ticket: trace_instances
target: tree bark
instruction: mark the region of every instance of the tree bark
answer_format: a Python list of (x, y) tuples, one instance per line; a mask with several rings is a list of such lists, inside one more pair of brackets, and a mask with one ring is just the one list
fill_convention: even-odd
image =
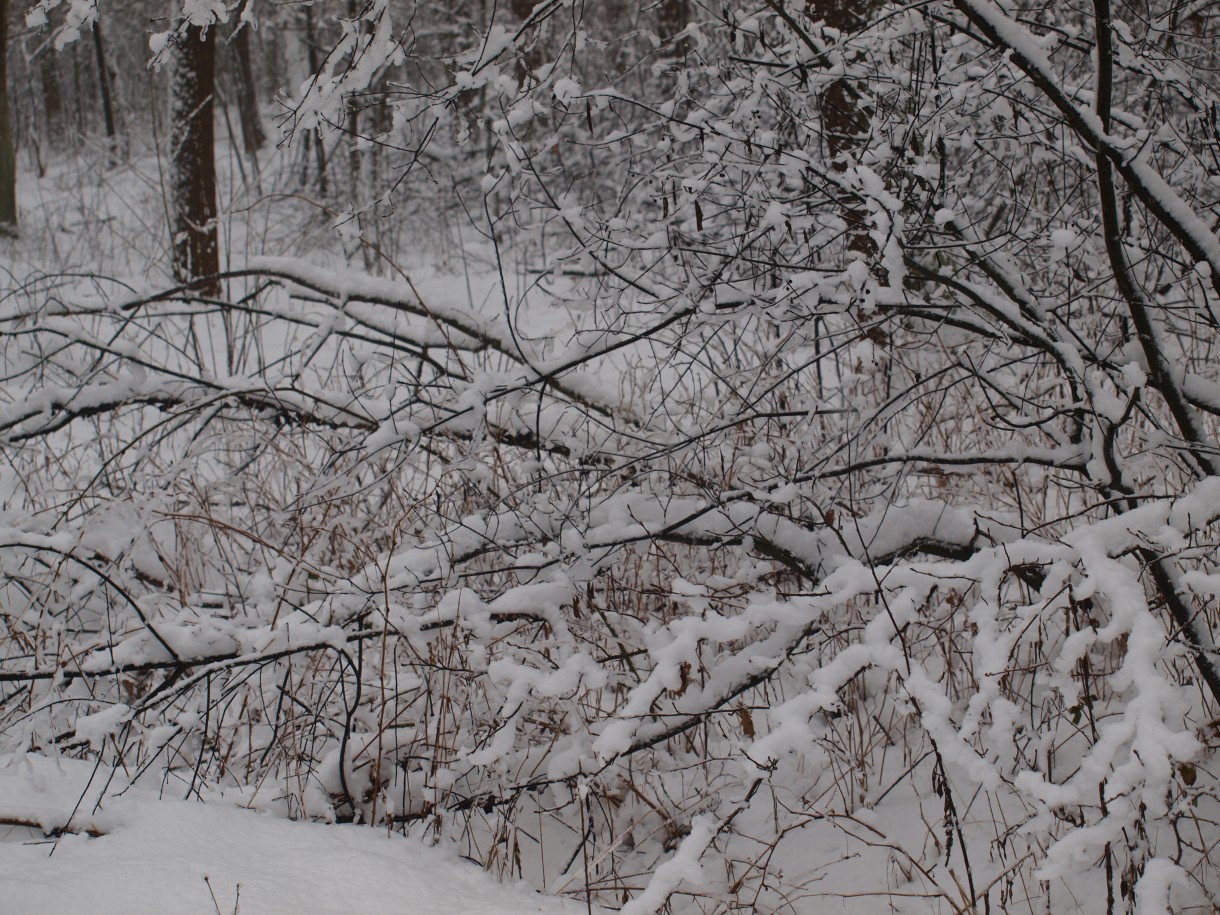
[[(526, 41), (526, 49), (517, 62), (516, 75), (518, 85), (522, 86), (530, 77), (544, 62), (541, 27), (535, 26), (532, 34)], [(510, 0), (510, 10), (515, 17), (523, 22), (529, 18), (539, 0)]]
[(218, 233), (216, 224), (217, 200), (214, 147), (215, 36), (191, 24), (187, 29), (179, 51), (173, 82), (171, 140), (174, 268), (176, 277), (207, 296), (220, 294)]
[(106, 58), (104, 40), (102, 34), (100, 20), (93, 22), (93, 37), (98, 75), (98, 83), (101, 96), (108, 151), (112, 165), (117, 152), (117, 129), (110, 72)]
[[(819, 102), (823, 131), (833, 170), (845, 172), (849, 161), (865, 144), (872, 114), (865, 97), (864, 87), (846, 77), (832, 83), (824, 90)], [(844, 37), (862, 29), (867, 23), (870, 0), (807, 0), (807, 12), (810, 17), (837, 31)], [(842, 213), (848, 229), (847, 250), (870, 257), (876, 253), (876, 246), (869, 230), (867, 209), (847, 204)]]
[[(311, 73), (319, 73), (321, 63), (315, 30), (312, 7), (307, 5), (304, 9), (304, 26), (307, 63)], [(328, 193), (327, 162), (325, 150), (320, 133), (312, 136), (316, 157), (316, 164), (318, 187), (319, 193), (324, 196)]]
[(249, 36), (251, 27), (247, 24), (239, 22), (233, 41), (238, 74), (238, 107), (244, 147), (247, 154), (253, 157), (266, 144), (266, 137), (261, 124), (256, 88), (251, 60)]
[(656, 9), (656, 18), (659, 37), (664, 47), (673, 44), (672, 51), (677, 56), (683, 56), (689, 49), (689, 40), (685, 38), (675, 43), (675, 39), (690, 23), (691, 13), (689, 0), (663, 0)]
[(59, 146), (64, 140), (64, 117), (63, 96), (56, 64), (56, 57), (52, 49), (43, 49), (39, 56), (39, 73), (41, 83), (45, 122), (44, 127), (48, 141), (53, 146)]
[(7, 86), (8, 0), (0, 0), (0, 233), (15, 233), (17, 224), (16, 187), (16, 164)]

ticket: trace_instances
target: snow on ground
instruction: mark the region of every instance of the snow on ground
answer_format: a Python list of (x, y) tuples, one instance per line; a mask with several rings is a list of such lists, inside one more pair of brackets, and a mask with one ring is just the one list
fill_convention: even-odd
[[(586, 905), (538, 895), (522, 887), (503, 885), (455, 853), (369, 827), (286, 821), (217, 801), (204, 803), (157, 799), (149, 790), (118, 795), (105, 787), (107, 773), (80, 762), (29, 756), (0, 764), (0, 876), (0, 912), (27, 915), (221, 915), (483, 915), (588, 912)], [(55, 830), (67, 824), (74, 832), (48, 839), (37, 829), (11, 825), (22, 821)]]

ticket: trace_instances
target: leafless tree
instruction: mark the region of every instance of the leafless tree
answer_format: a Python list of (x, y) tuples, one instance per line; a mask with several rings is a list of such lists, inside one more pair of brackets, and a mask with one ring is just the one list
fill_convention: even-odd
[(174, 65), (171, 125), (171, 178), (173, 217), (174, 273), (183, 282), (197, 282), (196, 287), (201, 294), (216, 295), (221, 289), (215, 277), (220, 273), (217, 209), (214, 125), (216, 31), (193, 24), (183, 27)]
[(16, 178), (16, 163), (9, 103), (7, 75), (8, 67), (8, 25), (9, 13), (7, 0), (0, 1), (0, 231), (8, 233), (15, 232), (17, 223)]

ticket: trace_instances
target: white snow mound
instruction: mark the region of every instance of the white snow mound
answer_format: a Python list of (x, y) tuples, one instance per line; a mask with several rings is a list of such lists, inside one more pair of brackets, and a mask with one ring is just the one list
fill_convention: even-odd
[[(78, 766), (55, 767), (50, 760), (29, 758), (0, 768), (0, 820), (64, 824), (75, 806), (74, 828), (87, 826), (103, 835), (66, 834), (56, 839), (43, 839), (34, 831), (10, 827), (0, 849), (0, 910), (25, 915), (232, 915), (483, 915), (586, 912), (586, 906), (536, 894), (522, 886), (506, 886), (455, 854), (370, 827), (293, 822), (218, 803), (196, 803), (125, 796), (107, 798), (102, 811), (94, 814), (87, 791), (83, 803)], [(102, 771), (92, 782), (106, 782)]]

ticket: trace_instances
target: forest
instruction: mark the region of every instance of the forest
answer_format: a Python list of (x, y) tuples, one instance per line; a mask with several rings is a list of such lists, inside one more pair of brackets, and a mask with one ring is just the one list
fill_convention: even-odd
[[(506, 0), (0, 0), (0, 889), (31, 913), (69, 911), (52, 886), (144, 830), (144, 855), (186, 833), (224, 842), (249, 861), (316, 842), (319, 886), (333, 840), (367, 863), (389, 845), (406, 860), (446, 861), (411, 885), (351, 877), (349, 902), (260, 902), (258, 877), (190, 871), (191, 912), (482, 912), (657, 913), (1208, 913), (1220, 910), (1220, 50), (1220, 8), (1206, 0)], [(471, 881), (467, 902), (423, 901), (449, 880)]]

